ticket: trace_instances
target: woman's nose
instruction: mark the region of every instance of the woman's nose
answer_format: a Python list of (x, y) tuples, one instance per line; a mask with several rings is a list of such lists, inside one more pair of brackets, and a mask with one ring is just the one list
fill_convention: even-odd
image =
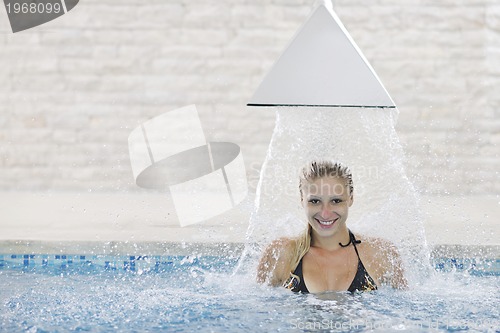
[(329, 217), (333, 216), (334, 214), (332, 210), (332, 207), (328, 204), (323, 204), (321, 210), (321, 214), (323, 218), (327, 219)]

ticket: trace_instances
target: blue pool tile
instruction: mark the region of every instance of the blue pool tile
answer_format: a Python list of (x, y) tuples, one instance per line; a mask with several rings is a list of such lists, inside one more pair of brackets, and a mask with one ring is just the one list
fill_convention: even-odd
[(123, 264), (123, 269), (126, 270), (133, 270), (134, 268), (134, 262), (124, 261)]
[[(219, 258), (185, 256), (150, 256), (132, 255), (122, 256), (100, 255), (59, 255), (53, 254), (49, 255), (33, 254), (2, 254), (0, 257), (0, 268), (5, 269), (19, 269), (28, 268), (32, 269), (41, 268), (46, 269), (47, 267), (55, 269), (91, 269), (117, 270), (133, 272), (140, 271), (151, 271), (162, 272), (174, 270), (180, 268), (184, 265), (196, 265), (203, 269), (215, 269), (229, 265), (227, 261), (222, 265)], [(500, 275), (500, 260), (490, 259), (450, 258), (435, 258), (432, 262), (435, 269), (442, 272), (449, 272), (453, 271), (462, 272), (468, 271), (471, 275)]]
[(112, 263), (109, 261), (105, 261), (104, 264), (104, 268), (107, 270), (116, 270), (116, 267), (114, 267), (114, 263)]

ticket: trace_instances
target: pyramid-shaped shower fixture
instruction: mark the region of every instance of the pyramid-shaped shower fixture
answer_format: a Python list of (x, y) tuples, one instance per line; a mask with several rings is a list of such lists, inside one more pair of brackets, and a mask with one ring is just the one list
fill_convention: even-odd
[(396, 108), (394, 103), (376, 74), (351, 37), (331, 7), (324, 3), (316, 7), (308, 19), (299, 30), (283, 53), (266, 76), (247, 106), (314, 106), (337, 107), (367, 107)]

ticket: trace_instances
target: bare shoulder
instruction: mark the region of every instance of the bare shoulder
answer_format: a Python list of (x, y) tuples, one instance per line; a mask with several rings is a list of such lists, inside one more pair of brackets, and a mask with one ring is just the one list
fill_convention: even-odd
[(294, 239), (284, 237), (273, 241), (266, 247), (260, 260), (257, 271), (257, 281), (261, 283), (268, 283), (275, 286), (282, 284), (288, 277), (290, 269), (291, 260), (293, 256), (297, 241)]
[(395, 256), (399, 256), (397, 248), (392, 242), (386, 239), (374, 237), (359, 236), (359, 240), (361, 240), (366, 252), (375, 258), (383, 259), (384, 258)]
[(285, 237), (282, 237), (271, 242), (267, 249), (275, 249), (273, 248), (282, 249), (291, 248), (292, 246), (296, 244), (296, 239), (289, 238)]
[(407, 289), (407, 282), (404, 276), (404, 271), (401, 257), (397, 248), (392, 242), (386, 239), (374, 237), (368, 237), (359, 235), (358, 239), (362, 241), (359, 247), (363, 254), (363, 259), (373, 272), (378, 276), (378, 280), (383, 284), (388, 284), (397, 289)]

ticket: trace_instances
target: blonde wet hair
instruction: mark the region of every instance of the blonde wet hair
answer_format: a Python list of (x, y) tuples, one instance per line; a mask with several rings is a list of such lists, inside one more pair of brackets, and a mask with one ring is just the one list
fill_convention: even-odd
[[(337, 177), (345, 180), (350, 192), (351, 198), (353, 194), (353, 185), (352, 174), (348, 167), (339, 162), (328, 160), (313, 160), (304, 166), (301, 171), (299, 179), (299, 190), (302, 202), (304, 200), (302, 187), (307, 183), (312, 182), (320, 178), (327, 177)], [(294, 253), (292, 257), (291, 267), (292, 273), (298, 265), (302, 257), (309, 251), (311, 244), (311, 236), (312, 228), (309, 222), (304, 233), (296, 239), (296, 244)]]

